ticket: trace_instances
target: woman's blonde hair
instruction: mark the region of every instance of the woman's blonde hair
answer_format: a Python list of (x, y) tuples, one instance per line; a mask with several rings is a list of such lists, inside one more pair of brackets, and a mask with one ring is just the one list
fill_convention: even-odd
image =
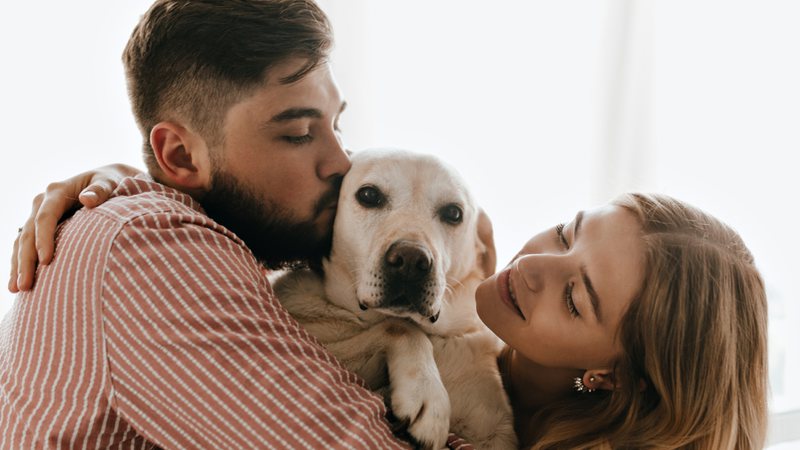
[(765, 439), (767, 411), (767, 304), (764, 286), (750, 253), (736, 232), (710, 215), (669, 197), (659, 195), (627, 194), (613, 203), (632, 212), (641, 223), (646, 250), (646, 275), (640, 295), (632, 302), (622, 320), (618, 331), (623, 353), (615, 367), (616, 390), (576, 396), (533, 417), (540, 431), (531, 445), (533, 449), (630, 448), (761, 449)]

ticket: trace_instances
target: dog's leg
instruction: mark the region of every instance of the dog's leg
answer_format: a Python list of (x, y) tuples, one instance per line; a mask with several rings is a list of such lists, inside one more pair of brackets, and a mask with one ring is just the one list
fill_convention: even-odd
[(442, 382), (433, 354), (433, 348), (428, 336), (415, 326), (400, 320), (387, 320), (383, 325), (387, 335), (386, 357), (391, 389), (391, 405), (394, 415), (399, 419), (408, 422), (408, 431), (424, 449), (439, 449), (444, 447), (448, 434), (450, 422), (450, 403), (448, 394)]
[(509, 400), (503, 386), (496, 360), (500, 347), (496, 338), (488, 330), (449, 338), (431, 337), (436, 359), (442, 378), (451, 398), (451, 431), (463, 438), (477, 449), (498, 450), (512, 450), (518, 448), (514, 428), (513, 415)]

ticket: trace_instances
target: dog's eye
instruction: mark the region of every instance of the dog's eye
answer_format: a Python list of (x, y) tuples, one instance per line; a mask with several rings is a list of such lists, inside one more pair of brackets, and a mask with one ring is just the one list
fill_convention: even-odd
[(438, 211), (442, 220), (450, 224), (455, 225), (460, 224), (463, 220), (463, 212), (460, 206), (455, 204), (447, 204)]
[(367, 185), (361, 187), (356, 193), (356, 199), (361, 205), (367, 208), (376, 208), (382, 206), (385, 202), (385, 197), (381, 191), (374, 186)]

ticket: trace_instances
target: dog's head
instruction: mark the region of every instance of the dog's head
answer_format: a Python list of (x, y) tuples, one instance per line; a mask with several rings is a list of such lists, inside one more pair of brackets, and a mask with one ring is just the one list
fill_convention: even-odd
[(463, 327), (476, 317), (473, 295), (476, 283), (494, 272), (495, 256), (490, 223), (456, 172), (434, 157), (397, 150), (371, 150), (354, 153), (351, 169), (343, 180), (335, 223), (331, 257), (324, 262), (326, 293), (331, 301), (354, 312), (367, 315), (372, 312), (410, 318), (432, 332), (441, 332)]

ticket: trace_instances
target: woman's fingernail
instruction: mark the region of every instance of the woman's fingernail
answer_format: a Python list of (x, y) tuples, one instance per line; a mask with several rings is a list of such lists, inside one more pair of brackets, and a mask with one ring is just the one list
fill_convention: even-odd
[(81, 193), (81, 197), (82, 197), (87, 200), (91, 200), (95, 201), (98, 199), (98, 195), (93, 191), (85, 191)]

